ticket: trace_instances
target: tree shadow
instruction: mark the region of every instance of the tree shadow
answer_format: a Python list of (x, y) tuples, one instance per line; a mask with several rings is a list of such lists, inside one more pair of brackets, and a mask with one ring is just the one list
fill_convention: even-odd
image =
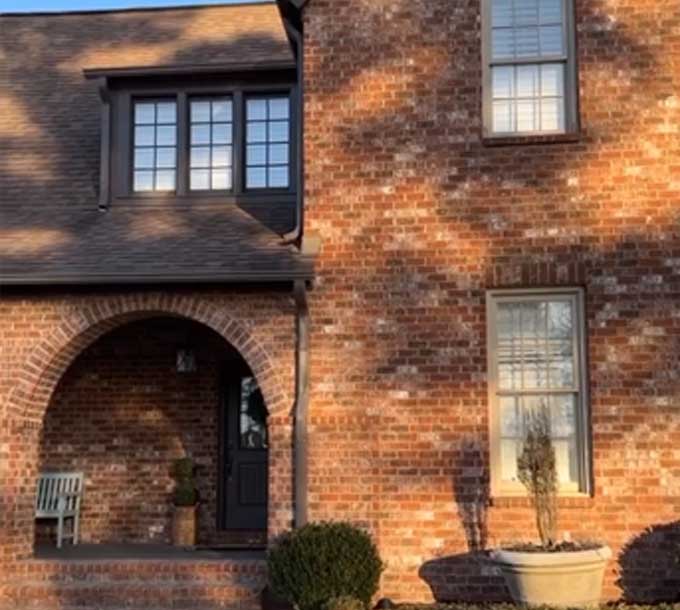
[(619, 555), (620, 576), (617, 582), (622, 591), (623, 601), (635, 603), (658, 603), (667, 602), (672, 603), (680, 601), (680, 520), (670, 523), (653, 525), (630, 540), (622, 549)]
[(436, 602), (492, 602), (509, 601), (503, 578), (489, 561), (486, 553), (488, 538), (488, 511), (490, 504), (490, 483), (486, 454), (479, 440), (475, 438), (466, 438), (461, 441), (457, 451), (453, 468), (453, 492), (462, 526), (464, 530), (468, 551), (430, 560), (423, 564), (419, 570), (419, 575), (429, 587)]

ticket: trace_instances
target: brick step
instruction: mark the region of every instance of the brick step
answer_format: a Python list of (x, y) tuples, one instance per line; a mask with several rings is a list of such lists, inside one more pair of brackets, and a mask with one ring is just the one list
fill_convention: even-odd
[(256, 610), (259, 606), (260, 593), (266, 581), (266, 569), (263, 561), (241, 561), (208, 563), (186, 562), (147, 562), (128, 561), (88, 563), (27, 562), (3, 577), (0, 583), (0, 610), (228, 610)]

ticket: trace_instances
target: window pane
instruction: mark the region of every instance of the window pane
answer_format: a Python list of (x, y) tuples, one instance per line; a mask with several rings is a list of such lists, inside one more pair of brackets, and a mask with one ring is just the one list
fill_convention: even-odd
[(538, 100), (518, 100), (517, 105), (517, 130), (520, 132), (530, 132), (539, 130), (538, 113)]
[(192, 147), (191, 150), (191, 161), (190, 159), (191, 167), (197, 168), (206, 167), (206, 168), (210, 166), (210, 147)]
[(289, 148), (288, 144), (275, 144), (269, 146), (269, 163), (279, 165), (284, 164), (288, 164), (289, 158)]
[(155, 120), (155, 105), (152, 103), (135, 103), (135, 124), (154, 124)]
[(284, 188), (288, 187), (288, 166), (282, 167), (273, 167), (269, 168), (269, 173), (268, 178), (269, 182), (268, 186), (275, 188)]
[(564, 68), (563, 64), (546, 64), (541, 67), (541, 95), (545, 97), (563, 97), (564, 81)]
[(231, 170), (223, 169), (219, 169), (217, 170), (213, 170), (212, 175), (212, 189), (219, 190), (227, 190), (231, 189)]
[(269, 101), (269, 120), (284, 119), (289, 119), (289, 102), (288, 98), (275, 98), (270, 100)]
[(166, 191), (175, 189), (175, 170), (158, 170), (156, 173), (156, 190), (161, 190)]
[(264, 145), (249, 145), (247, 148), (247, 165), (265, 165), (267, 160), (267, 147)]
[(276, 122), (271, 122), (269, 125), (269, 141), (274, 142), (287, 142), (289, 138), (289, 123), (286, 121), (278, 121)]
[(232, 122), (232, 105), (231, 101), (223, 100), (225, 101), (214, 101), (212, 104), (212, 122)]
[(266, 100), (251, 100), (253, 99), (247, 101), (247, 120), (267, 120), (267, 107)]
[(190, 173), (190, 188), (193, 190), (210, 190), (210, 174), (209, 170), (196, 170), (192, 169)]
[(534, 57), (539, 55), (539, 35), (538, 28), (534, 27), (530, 27), (526, 28), (517, 28), (515, 31), (515, 55), (519, 58)]
[(563, 131), (565, 126), (564, 115), (564, 98), (560, 98), (548, 99), (550, 98), (541, 100), (541, 115), (542, 119), (541, 124), (541, 129), (544, 131)]
[(134, 167), (137, 169), (153, 169), (154, 165), (154, 148), (136, 148), (134, 156)]
[(266, 142), (267, 138), (267, 124), (264, 122), (255, 122), (253, 123), (249, 123), (247, 127), (247, 142)]
[(513, 13), (512, 0), (492, 0), (492, 27), (508, 27), (513, 25)]
[(191, 122), (210, 122), (210, 101), (191, 101)]
[(267, 184), (266, 177), (266, 168), (247, 168), (247, 176), (246, 183), (248, 188), (266, 188)]
[(239, 423), (240, 435), (240, 447), (243, 449), (267, 449), (267, 412), (263, 397), (254, 378), (248, 377), (241, 380), (241, 397)]
[(492, 82), (493, 92), (492, 94), (494, 98), (510, 98), (514, 96), (514, 67), (494, 67), (492, 70)]
[(172, 126), (157, 126), (157, 145), (176, 145), (176, 128), (173, 124)]
[(155, 130), (153, 126), (145, 126), (141, 127), (135, 127), (135, 133), (134, 142), (136, 146), (152, 146), (155, 144), (154, 137)]
[(515, 25), (534, 25), (538, 24), (538, 0), (514, 0), (514, 21)]
[(140, 192), (153, 190), (153, 171), (134, 171), (134, 190)]
[(513, 117), (514, 119), (514, 103), (510, 101), (494, 101), (492, 110), (493, 116), (493, 131), (496, 133), (506, 133), (515, 131)]
[(175, 168), (176, 164), (175, 152), (175, 148), (158, 148), (156, 154), (156, 167), (161, 168)]
[(516, 68), (517, 72), (517, 97), (523, 98), (530, 97), (538, 97), (538, 84), (539, 66), (535, 65), (529, 65), (527, 66), (519, 66)]
[(193, 125), (191, 128), (191, 144), (210, 144), (210, 125)]
[(539, 16), (541, 24), (561, 24), (563, 19), (563, 13), (562, 0), (541, 0), (539, 4)]
[(514, 33), (512, 29), (498, 29), (492, 31), (492, 54), (495, 59), (506, 57), (514, 57)]
[(540, 28), (540, 52), (542, 56), (553, 55), (563, 55), (562, 26), (548, 26)]
[(231, 157), (231, 147), (222, 146), (212, 147), (212, 166), (217, 167), (221, 166), (223, 167), (232, 165)]
[(227, 144), (231, 143), (232, 137), (231, 139), (232, 128), (231, 124), (214, 124), (212, 127), (212, 144)]
[(156, 118), (156, 122), (160, 124), (172, 124), (176, 123), (176, 104), (173, 102), (159, 102), (156, 106), (157, 117)]

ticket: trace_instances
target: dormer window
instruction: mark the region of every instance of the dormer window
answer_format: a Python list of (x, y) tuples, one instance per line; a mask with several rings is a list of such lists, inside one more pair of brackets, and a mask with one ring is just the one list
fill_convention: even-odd
[(106, 75), (102, 149), (102, 186), (110, 178), (110, 190), (101, 197), (102, 205), (146, 202), (151, 205), (178, 200), (189, 206), (201, 201), (212, 203), (219, 201), (237, 203), (261, 217), (271, 219), (273, 226), (285, 226), (287, 209), (294, 210), (295, 201), (297, 145), (294, 106), (296, 98), (295, 73), (292, 69), (265, 73), (219, 75), (183, 74), (166, 76), (155, 74), (138, 73), (133, 70), (130, 75)]

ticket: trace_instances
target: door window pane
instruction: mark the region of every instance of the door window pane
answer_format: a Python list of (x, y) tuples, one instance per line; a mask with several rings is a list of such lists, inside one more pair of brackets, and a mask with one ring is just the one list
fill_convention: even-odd
[(233, 115), (232, 100), (228, 98), (203, 98), (190, 100), (190, 115), (191, 119), (190, 134), (191, 145), (190, 158), (190, 173), (189, 184), (191, 190), (230, 190), (232, 186), (233, 163), (230, 144), (232, 140), (233, 128)]
[(288, 188), (290, 184), (289, 152), (290, 148), (290, 103), (288, 97), (274, 96), (248, 99), (246, 105), (246, 145), (246, 188)]
[(133, 191), (138, 192), (171, 191), (176, 190), (176, 148), (177, 128), (176, 105), (174, 100), (140, 101), (134, 103), (133, 166)]
[(241, 395), (239, 421), (239, 436), (241, 449), (266, 449), (268, 445), (267, 432), (267, 412), (262, 394), (254, 378), (248, 377), (241, 380)]

